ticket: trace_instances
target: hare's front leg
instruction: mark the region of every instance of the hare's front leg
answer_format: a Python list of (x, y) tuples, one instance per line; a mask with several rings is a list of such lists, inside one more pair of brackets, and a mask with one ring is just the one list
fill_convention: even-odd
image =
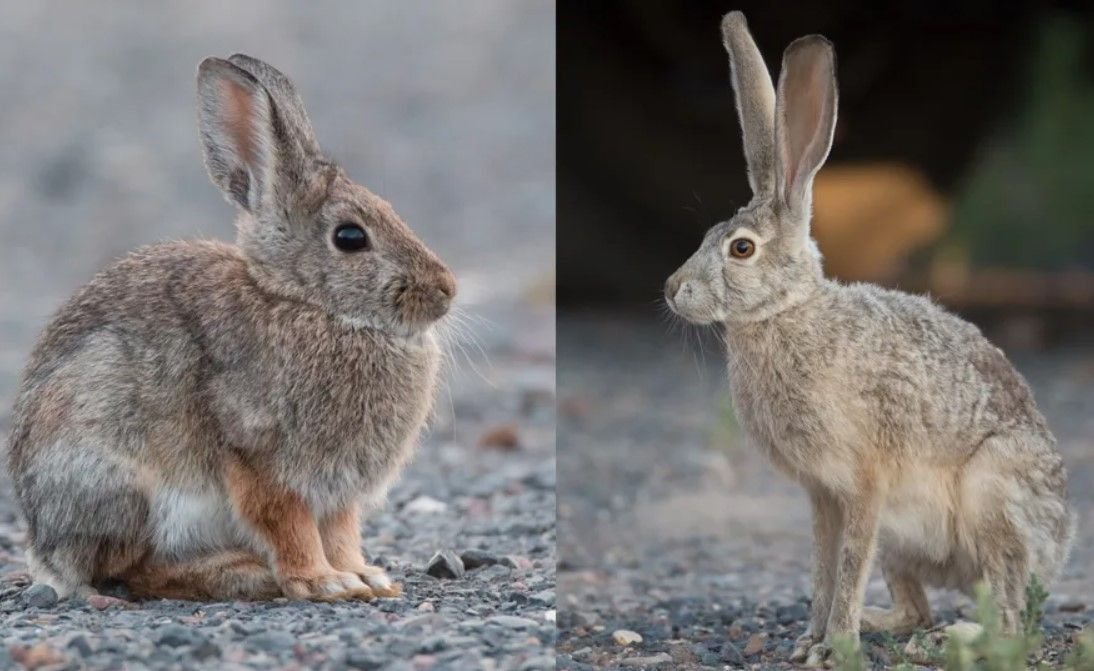
[(335, 569), (327, 559), (316, 520), (304, 500), (297, 494), (280, 486), (271, 478), (247, 465), (234, 461), (229, 464), (225, 485), (236, 514), (263, 544), (272, 563), (277, 583), (287, 597), (323, 601), (372, 598), (373, 593), (356, 573)]
[(320, 519), (319, 530), (327, 559), (335, 569), (356, 574), (362, 580), (367, 583), (376, 596), (387, 597), (395, 597), (401, 595), (402, 589), (400, 585), (391, 581), (381, 567), (368, 564), (362, 551), (360, 518), (359, 509), (355, 503)]
[(814, 550), (812, 582), (813, 586), (810, 622), (806, 632), (798, 639), (791, 657), (791, 662), (802, 662), (807, 659), (809, 651), (814, 644), (824, 640), (831, 610), (832, 599), (836, 578), (841, 535), (842, 515), (837, 498), (820, 488), (809, 488), (812, 511)]

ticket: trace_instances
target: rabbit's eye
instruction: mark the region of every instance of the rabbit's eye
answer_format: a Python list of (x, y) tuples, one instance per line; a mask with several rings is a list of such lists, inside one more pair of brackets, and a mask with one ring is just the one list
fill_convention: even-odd
[(362, 227), (356, 224), (349, 223), (345, 223), (338, 226), (334, 231), (333, 240), (335, 247), (340, 250), (346, 252), (355, 252), (369, 249), (370, 245), (368, 235)]
[(751, 257), (755, 250), (755, 246), (753, 242), (746, 238), (738, 238), (730, 243), (729, 249), (732, 256), (736, 258), (746, 258)]

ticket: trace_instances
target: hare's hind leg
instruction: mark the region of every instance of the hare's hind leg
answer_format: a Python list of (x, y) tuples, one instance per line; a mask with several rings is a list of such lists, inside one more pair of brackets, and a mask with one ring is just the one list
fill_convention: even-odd
[(867, 631), (886, 631), (899, 635), (911, 633), (931, 626), (931, 618), (928, 600), (922, 583), (911, 568), (902, 563), (889, 552), (883, 550), (880, 559), (882, 570), (893, 604), (891, 609), (865, 608), (862, 615), (862, 630)]
[(135, 595), (144, 598), (165, 598), (191, 600), (259, 600), (280, 597), (282, 593), (269, 566), (256, 555), (245, 552), (225, 552), (185, 562), (170, 562), (150, 559), (139, 563), (120, 577)]

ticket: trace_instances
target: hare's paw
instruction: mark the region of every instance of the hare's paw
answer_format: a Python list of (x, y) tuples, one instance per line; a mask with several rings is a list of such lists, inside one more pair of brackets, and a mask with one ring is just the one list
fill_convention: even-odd
[(369, 600), (375, 597), (373, 590), (355, 573), (329, 569), (311, 573), (286, 575), (278, 580), (284, 594), (290, 598), (318, 601)]
[(830, 668), (832, 660), (832, 651), (829, 644), (825, 642), (819, 642), (814, 644), (809, 648), (804, 662), (804, 666), (810, 668)]
[(931, 623), (929, 619), (922, 619), (914, 613), (893, 609), (889, 610), (877, 608), (864, 608), (861, 619), (861, 629), (865, 632), (889, 632), (896, 635), (910, 634), (917, 630), (930, 627)]
[(807, 631), (795, 640), (795, 646), (790, 656), (789, 660), (791, 663), (798, 664), (804, 663), (807, 660), (811, 647), (818, 642), (817, 638), (813, 635), (811, 631)]

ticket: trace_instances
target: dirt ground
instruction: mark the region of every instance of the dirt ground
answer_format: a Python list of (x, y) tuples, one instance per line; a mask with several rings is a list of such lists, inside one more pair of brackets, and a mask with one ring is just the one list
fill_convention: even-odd
[[(714, 337), (675, 331), (653, 319), (580, 315), (560, 317), (559, 522), (560, 668), (608, 668), (668, 664), (675, 668), (738, 667), (783, 668), (793, 638), (805, 630), (812, 534), (806, 497), (795, 485), (775, 472), (758, 451), (751, 449), (732, 418), (720, 347)], [(1069, 349), (1042, 353), (1013, 353), (1014, 362), (1027, 377), (1057, 436), (1069, 470), (1071, 499), (1081, 523), (1071, 559), (1052, 593), (1046, 634), (1062, 647), (1091, 618), (1094, 599), (1094, 387), (1094, 349)], [(953, 618), (970, 604), (962, 597), (940, 592), (930, 595), (938, 619)], [(869, 584), (867, 604), (885, 606), (889, 597), (876, 569)], [(611, 640), (612, 631), (622, 628), (636, 631), (645, 638), (640, 646), (620, 647)], [(752, 655), (743, 654), (754, 637), (760, 642)]]

